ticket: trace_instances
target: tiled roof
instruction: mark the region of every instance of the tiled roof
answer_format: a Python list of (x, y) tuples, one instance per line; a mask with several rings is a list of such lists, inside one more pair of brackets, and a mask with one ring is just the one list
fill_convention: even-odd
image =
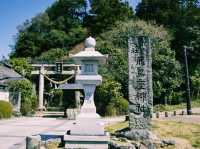
[(18, 73), (11, 68), (3, 64), (0, 64), (0, 81), (5, 80), (22, 79), (23, 77)]

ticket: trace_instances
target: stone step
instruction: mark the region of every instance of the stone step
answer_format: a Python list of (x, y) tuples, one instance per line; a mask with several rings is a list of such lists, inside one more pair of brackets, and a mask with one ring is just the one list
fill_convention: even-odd
[(110, 140), (110, 136), (109, 135), (99, 136), (88, 136), (72, 135), (65, 135), (64, 137), (65, 145), (65, 149), (76, 149), (81, 148), (92, 149), (96, 148), (94, 149), (108, 149), (108, 144)]
[(108, 144), (65, 144), (65, 149), (108, 149)]

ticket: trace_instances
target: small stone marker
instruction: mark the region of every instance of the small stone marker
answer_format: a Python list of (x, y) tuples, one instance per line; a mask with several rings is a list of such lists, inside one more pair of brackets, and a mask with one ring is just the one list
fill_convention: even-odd
[(176, 116), (176, 111), (175, 112), (174, 110), (173, 115)]
[(166, 110), (165, 114), (165, 117), (168, 117), (168, 112)]
[(156, 113), (156, 118), (159, 118), (159, 112)]
[(128, 51), (129, 73), (129, 116), (130, 120), (129, 123), (130, 131), (125, 134), (128, 138), (136, 140), (144, 140), (149, 138), (150, 132), (149, 130), (152, 112), (153, 102), (152, 80), (152, 64), (151, 53), (152, 53), (150, 45), (150, 40), (148, 37), (142, 36), (138, 36), (134, 37), (130, 37), (128, 41)]

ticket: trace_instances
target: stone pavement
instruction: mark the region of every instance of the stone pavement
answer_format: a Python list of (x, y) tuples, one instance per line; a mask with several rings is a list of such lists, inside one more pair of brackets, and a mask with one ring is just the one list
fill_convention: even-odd
[(0, 120), (0, 149), (10, 149), (25, 148), (25, 140), (26, 136), (37, 134), (43, 132), (55, 131), (56, 132), (64, 132), (72, 125), (72, 121), (68, 121), (64, 119), (49, 118), (31, 117), (25, 117), (21, 118), (16, 118), (8, 120)]
[[(0, 149), (25, 149), (25, 140), (26, 136), (28, 136), (41, 133), (50, 132), (55, 132), (59, 133), (62, 132), (62, 133), (67, 131), (72, 126), (74, 121), (71, 121), (64, 119), (48, 118), (36, 117), (23, 117), (19, 118), (15, 118), (7, 120), (0, 120)], [(108, 118), (102, 119), (103, 122), (107, 124), (113, 123), (124, 120), (124, 117), (118, 117), (114, 118)]]

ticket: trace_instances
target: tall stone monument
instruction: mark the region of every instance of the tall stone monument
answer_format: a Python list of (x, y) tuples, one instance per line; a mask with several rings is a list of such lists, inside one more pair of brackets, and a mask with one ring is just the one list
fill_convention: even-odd
[(151, 133), (149, 132), (151, 118), (152, 114), (153, 102), (152, 80), (152, 60), (151, 55), (152, 51), (150, 45), (150, 40), (148, 37), (142, 36), (137, 36), (133, 37), (130, 37), (128, 41), (128, 51), (129, 73), (129, 117), (130, 121), (129, 122), (130, 131), (126, 132), (125, 136), (130, 139), (139, 140), (144, 140), (149, 139)]

